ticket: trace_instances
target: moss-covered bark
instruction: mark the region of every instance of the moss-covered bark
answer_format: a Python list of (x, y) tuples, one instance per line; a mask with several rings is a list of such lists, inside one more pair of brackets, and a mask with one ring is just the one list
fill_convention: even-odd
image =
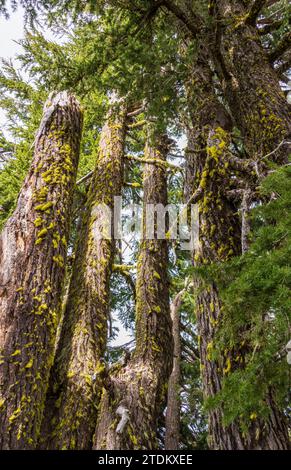
[[(216, 48), (214, 52), (214, 58), (220, 71), (225, 92), (231, 111), (244, 138), (245, 145), (251, 157), (258, 159), (275, 150), (281, 141), (290, 139), (291, 131), (291, 118), (290, 108), (280, 87), (277, 75), (267, 55), (262, 46), (261, 41), (257, 28), (248, 21), (249, 4), (244, 6), (245, 2), (229, 0), (217, 0), (216, 5), (217, 35), (215, 40)], [(288, 152), (286, 146), (282, 146), (276, 153), (272, 155), (272, 159), (280, 163), (286, 162)], [(221, 52), (217, 56), (217, 49)]]
[(33, 161), (19, 196), (15, 212), (6, 224), (0, 238), (0, 305), (1, 319), (0, 342), (1, 355), (0, 364), (0, 384), (1, 388), (0, 407), (0, 448), (5, 449), (24, 449), (35, 448), (40, 428), (50, 368), (52, 363), (57, 324), (59, 319), (70, 221), (70, 214), (79, 156), (79, 147), (82, 123), (82, 116), (79, 105), (72, 95), (62, 92), (46, 102), (43, 119), (36, 138)]
[(106, 348), (109, 305), (109, 285), (115, 246), (113, 235), (108, 239), (96, 236), (103, 219), (102, 211), (100, 205), (105, 204), (112, 210), (115, 196), (120, 196), (123, 182), (123, 162), (126, 114), (124, 105), (113, 98), (106, 121), (102, 131), (97, 156), (96, 166), (91, 182), (76, 250), (71, 281), (54, 363), (51, 374), (42, 432), (41, 447), (51, 449), (87, 449), (91, 447), (97, 416), (97, 409), (101, 385), (105, 366), (103, 360)]
[[(167, 382), (171, 371), (173, 350), (169, 301), (167, 270), (168, 265), (167, 241), (155, 238), (151, 240), (146, 239), (145, 225), (141, 244), (138, 265), (138, 273), (136, 295), (136, 348), (130, 360), (124, 367), (120, 366), (107, 379), (103, 392), (94, 443), (94, 449), (152, 449), (157, 447), (157, 421), (161, 411), (161, 406), (165, 398)], [(144, 170), (144, 204), (167, 204), (167, 191), (165, 170), (161, 167), (153, 164), (146, 164)], [(153, 145), (148, 143), (145, 150), (146, 158), (166, 160), (167, 151), (167, 138), (163, 136), (156, 139)]]
[[(187, 198), (196, 191), (199, 186), (202, 191), (199, 201), (199, 215), (200, 223), (199, 246), (193, 254), (196, 266), (226, 261), (241, 253), (241, 223), (237, 208), (228, 198), (228, 192), (232, 187), (234, 174), (230, 164), (232, 160), (230, 152), (231, 131), (231, 123), (225, 110), (216, 98), (212, 85), (211, 73), (207, 63), (201, 60), (197, 64), (191, 82), (187, 84), (193, 127), (189, 132), (186, 186)], [(201, 375), (203, 384), (204, 398), (214, 397), (221, 389), (222, 378), (238, 367), (243, 367), (248, 345), (243, 345), (236, 350), (226, 351), (220, 359), (215, 359), (213, 354), (219, 324), (223, 319), (223, 307), (217, 287), (214, 283), (206, 284), (201, 279), (195, 279), (197, 293), (197, 324), (200, 342)], [(229, 426), (223, 426), (223, 408), (217, 407), (209, 410), (209, 446), (215, 449), (285, 449), (288, 444), (287, 432), (283, 416), (271, 399), (270, 414), (264, 421), (250, 421), (248, 430), (243, 432), (239, 421), (235, 421)]]
[[(214, 96), (209, 93), (208, 84), (206, 89), (200, 88), (201, 92), (200, 97), (196, 93), (197, 104), (202, 107), (196, 116), (203, 120), (194, 122), (196, 126), (188, 134), (187, 167), (187, 190), (188, 194), (195, 192), (199, 186), (203, 188), (202, 196), (199, 202), (199, 223), (200, 227), (199, 240), (199, 248), (193, 253), (194, 265), (205, 265), (212, 262), (222, 262), (239, 253), (240, 241), (240, 222), (235, 209), (226, 198), (226, 192), (229, 186), (229, 178), (230, 174), (226, 157), (229, 144), (229, 132), (219, 125), (216, 118), (220, 119), (221, 109), (217, 104)], [(220, 391), (222, 372), (218, 363), (214, 361), (211, 355), (221, 315), (221, 304), (216, 286), (212, 283), (206, 286), (200, 279), (195, 278), (194, 283), (197, 292), (196, 297), (196, 312), (199, 341), (200, 357), (204, 399), (206, 400)], [(218, 449), (243, 449), (239, 427), (235, 424), (225, 429), (222, 422), (223, 416), (221, 409), (209, 410), (209, 446)], [(204, 73), (202, 69), (200, 79)], [(206, 90), (206, 96), (202, 92)], [(200, 82), (200, 87), (204, 82)]]

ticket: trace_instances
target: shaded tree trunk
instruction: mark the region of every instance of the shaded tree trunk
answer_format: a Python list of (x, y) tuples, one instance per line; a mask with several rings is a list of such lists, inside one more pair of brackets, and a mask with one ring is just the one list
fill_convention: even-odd
[[(256, 26), (248, 22), (248, 11), (243, 2), (230, 0), (216, 0), (217, 36), (215, 40), (216, 46), (213, 56), (218, 67), (231, 111), (244, 138), (244, 143), (251, 158), (258, 159), (275, 150), (281, 141), (290, 139), (291, 131), (291, 118), (290, 107), (280, 87), (278, 77), (262, 45)], [(287, 162), (288, 153), (285, 145), (276, 151), (271, 158), (279, 163)]]
[[(114, 237), (108, 237), (104, 223), (106, 216), (113, 212), (114, 196), (120, 196), (123, 182), (123, 163), (126, 121), (125, 106), (113, 96), (106, 122), (102, 130), (97, 156), (97, 160), (88, 195), (76, 250), (75, 259), (61, 331), (51, 375), (42, 430), (41, 447), (49, 449), (90, 449), (96, 424), (98, 403), (105, 366), (103, 358), (106, 349), (109, 308), (109, 282), (112, 268), (115, 245)], [(104, 205), (110, 208), (108, 212)]]
[[(193, 127), (189, 134), (189, 143), (186, 181), (189, 195), (200, 188), (201, 194), (198, 202), (200, 218), (199, 248), (194, 252), (194, 265), (205, 265), (215, 262), (224, 262), (241, 253), (241, 224), (236, 208), (227, 196), (231, 187), (234, 175), (231, 169), (230, 136), (231, 123), (224, 108), (217, 99), (213, 90), (211, 72), (206, 62), (198, 61), (190, 88), (189, 99), (194, 109), (192, 113)], [(224, 351), (224, 357), (218, 361), (213, 359), (213, 351), (219, 324), (223, 317), (223, 308), (217, 288), (214, 283), (206, 286), (198, 278), (195, 282), (197, 289), (197, 325), (200, 338), (200, 354), (204, 399), (215, 396), (220, 390), (223, 377), (239, 367), (243, 367), (247, 345), (236, 350)], [(271, 401), (270, 416), (263, 421), (250, 422), (248, 432), (243, 433), (238, 422), (234, 421), (230, 426), (223, 426), (223, 409), (217, 407), (209, 411), (209, 446), (215, 449), (284, 449), (288, 445), (287, 432), (283, 416), (272, 399)], [(271, 417), (276, 415), (276, 421)]]
[[(103, 391), (94, 442), (94, 449), (153, 449), (157, 447), (157, 438), (156, 433), (158, 418), (165, 398), (166, 388), (172, 365), (172, 340), (167, 271), (168, 265), (168, 256), (167, 241), (163, 239), (147, 239), (144, 224), (138, 264), (138, 268), (136, 296), (136, 348), (129, 362), (122, 367), (118, 366), (110, 372), (106, 385)], [(146, 164), (144, 170), (144, 208), (149, 204), (167, 204), (167, 190), (165, 170), (161, 167), (153, 164)], [(167, 137), (158, 137), (153, 148), (150, 142), (146, 145), (145, 154), (147, 158), (165, 161), (168, 149)]]
[[(188, 131), (188, 139), (185, 193), (186, 201), (201, 188), (201, 196), (198, 201), (199, 207), (199, 247), (193, 252), (193, 261), (195, 266), (224, 261), (240, 253), (240, 223), (239, 218), (236, 214), (236, 208), (226, 199), (226, 192), (229, 188), (229, 184), (231, 173), (228, 167), (227, 155), (230, 139), (231, 121), (223, 106), (218, 102), (213, 90), (211, 71), (206, 61), (198, 59), (197, 64), (192, 74), (191, 79), (186, 85), (192, 126)], [(194, 286), (196, 293), (196, 313), (200, 355), (200, 363), (204, 400), (215, 396), (221, 389), (222, 369), (217, 361), (213, 360), (212, 353), (221, 314), (221, 304), (216, 286), (212, 283), (205, 286), (200, 278), (194, 278)], [(208, 443), (211, 449), (243, 449), (243, 442), (239, 426), (235, 423), (225, 429), (223, 425), (223, 413), (221, 409), (217, 408), (208, 410)]]
[(0, 382), (1, 389), (0, 410), (0, 448), (5, 449), (24, 449), (35, 448), (40, 428), (50, 368), (52, 364), (57, 324), (60, 314), (70, 220), (70, 214), (78, 163), (82, 121), (82, 116), (79, 105), (73, 96), (63, 91), (54, 97), (50, 97), (46, 103), (43, 118), (36, 139), (33, 159), (30, 170), (21, 190), (15, 211), (4, 227), (0, 240), (0, 303), (1, 321), (0, 344), (1, 351)]
[[(224, 154), (229, 143), (229, 137), (227, 132), (211, 123), (213, 127), (209, 130), (207, 126), (203, 129), (190, 132), (189, 139), (188, 155), (193, 166), (191, 171), (194, 185), (191, 187), (191, 191), (196, 190), (201, 183), (202, 177), (203, 196), (199, 202), (200, 245), (193, 255), (195, 266), (204, 265), (213, 262), (219, 262), (227, 260), (235, 254), (239, 254), (240, 240), (240, 224), (239, 219), (235, 214), (235, 209), (225, 197), (224, 191), (228, 185), (228, 176), (225, 167), (226, 162)], [(221, 315), (221, 304), (216, 286), (212, 283), (206, 286), (198, 279), (194, 279), (194, 286), (197, 292), (196, 309), (197, 324), (199, 339), (200, 357), (204, 399), (215, 396), (221, 389), (221, 368), (217, 361), (214, 361), (211, 355)], [(239, 426), (235, 423), (226, 429), (223, 425), (223, 415), (221, 409), (210, 409), (209, 414), (209, 446), (215, 449), (243, 449), (243, 444)], [(205, 148), (204, 152), (197, 153), (199, 143)], [(212, 147), (213, 155), (209, 154), (206, 149), (208, 145)], [(204, 145), (201, 140), (204, 134)], [(188, 182), (192, 176), (188, 175)]]
[(181, 391), (180, 389), (181, 383), (181, 349), (180, 326), (180, 310), (185, 290), (184, 289), (178, 293), (171, 304), (171, 308), (172, 328), (174, 344), (173, 367), (168, 386), (166, 418), (165, 449), (168, 450), (178, 450), (180, 441), (180, 425), (181, 403), (180, 395)]
[[(218, 56), (220, 60), (219, 66), (223, 85), (230, 109), (237, 125), (242, 133), (244, 145), (250, 157), (258, 161), (268, 155), (268, 159), (282, 165), (288, 161), (287, 145), (279, 145), (284, 141), (290, 140), (291, 130), (291, 120), (290, 107), (280, 87), (278, 77), (261, 43), (255, 23), (250, 21), (247, 8), (241, 1), (218, 0), (216, 10), (218, 29), (217, 42), (219, 50)], [(288, 432), (284, 416), (278, 408), (270, 390), (266, 400), (269, 404), (270, 412), (268, 418), (256, 421), (250, 425), (249, 433), (245, 441), (245, 448), (266, 449), (286, 449), (289, 445)], [(245, 240), (242, 240), (244, 250), (246, 247)]]

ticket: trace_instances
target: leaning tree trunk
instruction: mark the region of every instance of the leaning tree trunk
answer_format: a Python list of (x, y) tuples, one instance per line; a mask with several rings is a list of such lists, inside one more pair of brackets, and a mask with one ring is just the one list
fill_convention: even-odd
[(41, 447), (48, 449), (90, 449), (96, 424), (98, 403), (105, 366), (103, 362), (107, 339), (107, 326), (109, 310), (109, 281), (112, 269), (115, 244), (113, 236), (106, 232), (107, 228), (106, 217), (113, 212), (114, 196), (120, 196), (123, 182), (123, 164), (126, 114), (124, 105), (113, 96), (106, 122), (102, 130), (97, 157), (96, 167), (93, 174), (75, 255), (75, 259), (61, 331), (51, 375), (42, 430)]
[[(241, 225), (236, 208), (231, 201), (228, 195), (236, 181), (232, 166), (236, 161), (230, 153), (231, 138), (230, 134), (231, 124), (225, 110), (216, 98), (212, 85), (212, 77), (207, 63), (199, 60), (194, 75), (194, 83), (188, 84), (190, 104), (195, 107), (192, 113), (193, 128), (189, 136), (189, 142), (187, 166), (187, 185), (188, 197), (195, 192), (198, 196), (200, 220), (199, 247), (194, 253), (194, 265), (205, 265), (215, 262), (224, 262), (241, 253)], [(247, 351), (247, 346), (240, 346), (238, 350), (224, 351), (224, 357), (219, 361), (213, 359), (213, 351), (219, 325), (223, 317), (223, 308), (218, 290), (214, 283), (204, 287), (202, 281), (196, 280), (197, 292), (197, 325), (200, 338), (200, 356), (204, 398), (214, 397), (221, 389), (222, 379), (235, 369), (244, 366), (244, 357)], [(275, 403), (270, 400), (270, 415), (263, 421), (251, 422), (248, 431), (243, 433), (237, 420), (227, 427), (223, 426), (223, 409), (219, 407), (209, 411), (209, 425), (210, 447), (217, 449), (284, 449), (287, 444), (287, 433), (283, 417)], [(248, 184), (253, 184), (251, 171), (245, 176), (248, 180)]]
[[(257, 28), (248, 16), (246, 8), (241, 1), (217, 0), (217, 15), (218, 33), (215, 43), (220, 52), (214, 51), (215, 61), (220, 71), (230, 108), (238, 126), (242, 133), (245, 145), (250, 157), (258, 160), (262, 157), (274, 151), (283, 140), (290, 140), (291, 130), (291, 118), (290, 107), (280, 87), (278, 77), (261, 43)], [(279, 163), (286, 163), (288, 154), (286, 146), (283, 145), (272, 154), (271, 159)]]
[(166, 418), (165, 426), (166, 430), (165, 435), (165, 450), (178, 450), (180, 442), (180, 425), (181, 403), (180, 392), (181, 394), (181, 348), (180, 325), (180, 309), (186, 289), (184, 289), (178, 293), (173, 300), (171, 307), (172, 328), (174, 344), (173, 367), (168, 386)]
[(70, 221), (70, 214), (78, 163), (82, 121), (82, 116), (79, 105), (75, 98), (65, 91), (49, 98), (45, 105), (44, 114), (35, 142), (34, 156), (29, 173), (22, 187), (15, 212), (6, 224), (0, 238), (0, 310), (1, 314), (0, 335), (1, 360), (0, 373), (1, 396), (0, 401), (0, 445), (2, 449), (24, 449), (35, 448), (40, 428), (50, 368), (52, 363), (57, 324), (60, 313)]
[[(94, 449), (152, 449), (157, 447), (157, 438), (156, 433), (157, 423), (165, 397), (167, 383), (172, 365), (172, 340), (167, 271), (168, 265), (168, 256), (167, 241), (163, 239), (147, 239), (145, 224), (144, 224), (138, 264), (138, 272), (136, 296), (136, 348), (130, 361), (123, 367), (111, 371), (106, 383), (102, 396), (94, 443)], [(165, 170), (159, 165), (151, 164), (146, 164), (144, 171), (144, 210), (147, 204), (167, 204), (167, 191)], [(149, 143), (145, 151), (147, 158), (165, 161), (168, 147), (167, 139), (164, 135), (156, 141), (153, 148)]]

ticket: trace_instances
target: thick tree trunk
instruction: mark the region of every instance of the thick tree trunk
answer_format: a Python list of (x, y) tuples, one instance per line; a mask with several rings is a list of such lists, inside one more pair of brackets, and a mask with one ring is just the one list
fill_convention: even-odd
[[(291, 118), (290, 108), (280, 87), (278, 77), (269, 60), (261, 44), (261, 40), (256, 27), (248, 23), (247, 9), (243, 5), (243, 1), (217, 0), (218, 30), (218, 35), (216, 39), (219, 52), (214, 51), (214, 55), (220, 59), (220, 65), (216, 59), (220, 71), (230, 108), (238, 126), (244, 138), (244, 143), (251, 157), (258, 159), (275, 150), (283, 140), (290, 140), (291, 130)], [(288, 154), (286, 145), (281, 147), (272, 155), (272, 159), (280, 163), (286, 162)]]
[(174, 344), (173, 367), (168, 386), (166, 418), (165, 449), (168, 450), (178, 450), (180, 441), (180, 425), (181, 403), (180, 395), (181, 391), (180, 389), (181, 385), (181, 349), (180, 326), (180, 310), (185, 290), (183, 288), (175, 297), (171, 305), (172, 328)]
[[(226, 112), (217, 99), (212, 87), (211, 73), (206, 63), (199, 60), (194, 74), (195, 80), (191, 83), (192, 88), (188, 86), (190, 104), (195, 107), (192, 114), (193, 128), (189, 136), (189, 141), (186, 182), (188, 191), (187, 198), (199, 187), (202, 191), (199, 202), (200, 226), (199, 240), (201, 245), (194, 253), (194, 265), (204, 265), (215, 262), (224, 262), (241, 253), (241, 225), (236, 208), (228, 199), (227, 194), (231, 187), (233, 178), (229, 163), (231, 162), (230, 147), (230, 124)], [(225, 351), (224, 358), (219, 361), (213, 360), (212, 354), (215, 343), (217, 330), (223, 315), (223, 308), (217, 288), (214, 283), (204, 288), (202, 282), (196, 279), (197, 293), (197, 325), (200, 338), (200, 354), (203, 388), (205, 399), (215, 396), (220, 390), (222, 378), (238, 367), (243, 366), (245, 351), (241, 347), (239, 351)], [(220, 407), (209, 411), (209, 444), (212, 448), (229, 450), (238, 449), (284, 449), (288, 444), (287, 434), (284, 418), (271, 399), (270, 416), (262, 422), (251, 422), (247, 433), (242, 433), (239, 423), (235, 421), (228, 427), (223, 426), (223, 411)]]
[(79, 105), (75, 99), (65, 91), (46, 101), (43, 119), (36, 138), (34, 156), (29, 173), (21, 190), (15, 212), (6, 224), (0, 238), (0, 306), (1, 318), (0, 341), (1, 354), (0, 379), (1, 392), (0, 405), (0, 448), (5, 449), (24, 449), (35, 448), (40, 428), (50, 368), (52, 363), (57, 324), (60, 314), (70, 220), (70, 212), (78, 163), (82, 121), (82, 116)]
[[(228, 151), (230, 140), (231, 121), (223, 106), (219, 103), (213, 90), (212, 75), (207, 63), (203, 59), (198, 61), (192, 75), (192, 80), (187, 83), (188, 100), (193, 128), (188, 131), (188, 140), (185, 195), (187, 201), (200, 187), (202, 191), (199, 203), (199, 248), (194, 251), (193, 256), (194, 266), (202, 265), (214, 262), (222, 262), (240, 253), (240, 223), (236, 208), (226, 199), (226, 193), (229, 188), (231, 172), (228, 165)], [(212, 351), (221, 315), (221, 306), (218, 292), (216, 286), (212, 283), (206, 287), (200, 279), (194, 279), (194, 286), (197, 290), (196, 312), (199, 340), (201, 371), (204, 399), (215, 396), (221, 389), (222, 368), (220, 364), (212, 359)], [(220, 408), (210, 410), (208, 415), (209, 435), (209, 447), (216, 449), (243, 449), (243, 443), (239, 426), (235, 423), (226, 429), (223, 425), (223, 413)]]
[[(124, 367), (111, 371), (106, 387), (103, 391), (94, 444), (94, 449), (152, 449), (157, 447), (157, 439), (156, 435), (157, 423), (165, 397), (166, 388), (172, 365), (172, 340), (167, 271), (168, 265), (167, 241), (159, 239), (147, 239), (144, 225), (138, 264), (138, 272), (136, 296), (136, 348), (131, 359)], [(146, 164), (144, 171), (144, 204), (167, 204), (167, 190), (165, 170), (161, 167), (153, 164)], [(145, 152), (147, 158), (165, 160), (167, 152), (167, 141), (166, 137), (160, 137), (154, 148), (148, 143)]]
[[(246, 8), (240, 1), (217, 0), (218, 24), (218, 36), (219, 42), (221, 75), (230, 109), (238, 127), (242, 131), (243, 141), (250, 158), (258, 160), (268, 155), (268, 159), (283, 165), (288, 161), (287, 145), (279, 145), (284, 141), (290, 140), (291, 132), (291, 120), (290, 107), (282, 91), (276, 74), (262, 46), (256, 27), (249, 22)], [(260, 449), (287, 449), (289, 444), (288, 433), (284, 417), (274, 401), (271, 390), (265, 400), (269, 403), (270, 413), (266, 419), (256, 421), (250, 425), (249, 432), (245, 440), (245, 448)], [(244, 250), (246, 247), (246, 240), (242, 240)]]
[[(193, 133), (189, 139), (188, 157), (193, 152), (191, 161), (197, 169), (193, 174), (193, 181), (198, 178), (196, 185), (192, 186), (191, 191), (195, 190), (197, 184), (201, 184), (201, 177), (204, 190), (203, 197), (199, 202), (200, 225), (199, 248), (193, 254), (195, 265), (203, 265), (213, 262), (222, 262), (239, 253), (240, 241), (240, 222), (235, 210), (227, 200), (223, 191), (227, 190), (229, 184), (225, 156), (229, 142), (229, 134), (220, 127), (214, 127), (211, 131), (204, 129), (209, 134), (208, 141), (204, 141), (204, 148), (211, 147), (211, 154), (207, 151), (203, 154), (195, 152), (198, 142), (201, 143), (202, 132), (197, 140), (197, 134)], [(193, 284), (197, 290), (196, 311), (200, 350), (201, 371), (203, 387), (204, 399), (215, 396), (221, 389), (222, 367), (212, 356), (212, 352), (215, 342), (215, 337), (221, 316), (221, 304), (216, 286), (212, 283), (206, 287), (201, 280), (195, 279)], [(243, 449), (243, 443), (239, 426), (235, 423), (227, 428), (223, 427), (223, 412), (219, 409), (210, 409), (209, 414), (209, 447), (216, 449)]]
[(42, 432), (41, 447), (49, 449), (89, 449), (92, 445), (92, 439), (96, 424), (98, 403), (105, 366), (103, 360), (106, 347), (109, 306), (109, 281), (111, 273), (115, 246), (114, 237), (98, 236), (98, 232), (104, 222), (106, 214), (101, 208), (106, 204), (112, 213), (115, 196), (120, 196), (123, 182), (123, 166), (126, 114), (124, 105), (113, 98), (107, 119), (101, 133), (96, 166), (89, 191), (76, 252), (75, 259), (62, 326), (54, 363), (51, 374)]

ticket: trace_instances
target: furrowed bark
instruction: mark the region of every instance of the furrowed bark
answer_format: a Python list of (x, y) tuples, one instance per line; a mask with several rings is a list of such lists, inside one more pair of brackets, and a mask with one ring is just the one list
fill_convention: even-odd
[[(172, 365), (172, 340), (167, 271), (168, 263), (167, 241), (159, 239), (147, 239), (144, 224), (143, 233), (138, 263), (138, 271), (136, 295), (136, 348), (130, 361), (124, 366), (111, 373), (103, 390), (95, 436), (94, 449), (153, 449), (157, 447), (157, 439), (156, 435), (157, 423), (165, 397), (166, 388)], [(144, 204), (167, 204), (167, 190), (165, 169), (156, 165), (146, 164), (144, 170)], [(154, 148), (148, 143), (145, 152), (149, 158), (166, 160), (168, 146), (166, 137), (159, 137)]]
[(172, 328), (174, 344), (173, 367), (168, 386), (166, 418), (165, 449), (168, 450), (178, 450), (180, 441), (180, 424), (181, 402), (180, 396), (181, 390), (180, 391), (181, 381), (181, 350), (180, 327), (180, 310), (185, 290), (184, 289), (178, 293), (171, 304), (171, 308)]
[[(231, 137), (229, 132), (231, 128), (226, 112), (217, 99), (211, 85), (211, 73), (206, 63), (198, 62), (190, 90), (189, 99), (194, 108), (192, 115), (193, 127), (189, 134), (189, 143), (186, 179), (189, 195), (199, 187), (203, 189), (203, 196), (198, 201), (200, 218), (199, 248), (194, 251), (194, 265), (205, 265), (215, 262), (224, 262), (241, 253), (241, 222), (238, 216), (238, 209), (228, 200), (227, 193), (231, 184), (233, 174), (229, 166)], [(197, 296), (197, 326), (200, 338), (200, 349), (201, 371), (205, 399), (215, 396), (221, 389), (222, 379), (238, 367), (244, 367), (247, 345), (240, 345), (236, 350), (224, 351), (224, 357), (219, 360), (213, 360), (213, 350), (219, 325), (223, 317), (223, 307), (216, 284), (205, 285), (196, 278)], [(234, 421), (230, 426), (223, 426), (223, 408), (209, 409), (209, 444), (211, 448), (228, 450), (241, 449), (285, 449), (288, 445), (287, 433), (284, 417), (271, 398), (265, 397), (272, 405), (269, 416), (262, 420), (250, 421), (248, 432), (243, 433), (238, 421)]]
[[(213, 137), (208, 142), (220, 161), (214, 162), (212, 156), (209, 162), (212, 168), (211, 170), (207, 164), (201, 170), (205, 177), (205, 190), (203, 199), (199, 201), (200, 225), (200, 247), (193, 253), (194, 265), (206, 265), (213, 262), (222, 262), (228, 260), (234, 255), (239, 254), (240, 238), (240, 222), (229, 202), (225, 198), (224, 189), (227, 185), (227, 171), (224, 178), (221, 174), (226, 163), (224, 157), (229, 136), (221, 127), (211, 130)], [(212, 358), (212, 354), (220, 321), (222, 317), (223, 311), (218, 290), (214, 283), (204, 284), (200, 279), (194, 279), (194, 287), (197, 291), (196, 298), (196, 309), (197, 327), (199, 336), (200, 364), (204, 398), (205, 402), (210, 397), (214, 397), (221, 389), (221, 381), (224, 373), (228, 373), (222, 364)], [(226, 428), (223, 424), (223, 411), (219, 408), (209, 410), (208, 416), (209, 432), (208, 445), (214, 449), (243, 449), (243, 442), (239, 426), (235, 422)], [(228, 359), (232, 358), (232, 354), (229, 350)], [(194, 136), (190, 136), (190, 142), (193, 141)], [(221, 150), (223, 142), (226, 147)], [(201, 163), (197, 161), (199, 167)]]
[[(290, 139), (291, 131), (291, 118), (290, 108), (280, 87), (278, 76), (270, 63), (266, 53), (262, 47), (258, 31), (255, 27), (247, 22), (247, 11), (240, 1), (216, 0), (219, 24), (223, 25), (219, 30), (218, 38), (220, 50), (222, 78), (229, 105), (236, 122), (242, 133), (247, 150), (251, 157), (258, 159), (262, 157), (275, 149), (281, 141)], [(288, 154), (286, 147), (281, 147), (273, 156), (273, 160), (279, 163), (286, 163)]]
[[(106, 232), (106, 225), (102, 227), (108, 210), (104, 210), (104, 204), (112, 211), (115, 197), (120, 195), (123, 182), (123, 163), (126, 116), (125, 106), (113, 97), (107, 119), (102, 131), (97, 156), (97, 160), (88, 195), (79, 238), (77, 245), (67, 304), (65, 308), (61, 332), (51, 376), (42, 431), (41, 447), (48, 449), (90, 449), (97, 419), (97, 409), (105, 366), (103, 360), (106, 347), (109, 306), (109, 280), (111, 275), (115, 244), (113, 233), (111, 239)], [(100, 229), (103, 236), (97, 235)]]
[[(240, 241), (240, 222), (235, 209), (227, 199), (225, 193), (229, 185), (230, 173), (228, 166), (227, 156), (230, 140), (229, 132), (231, 125), (229, 118), (223, 107), (217, 100), (212, 91), (212, 79), (210, 69), (200, 61), (195, 69), (192, 82), (188, 84), (188, 97), (191, 108), (193, 127), (188, 134), (187, 166), (186, 171), (186, 201), (200, 186), (204, 192), (198, 202), (199, 208), (199, 248), (193, 252), (194, 266), (202, 265), (213, 262), (222, 262), (239, 253)], [(216, 286), (212, 283), (206, 286), (197, 277), (194, 281), (194, 287), (197, 291), (197, 303), (196, 312), (200, 351), (201, 371), (204, 399), (215, 396), (221, 389), (221, 374), (219, 364), (212, 360), (211, 354), (221, 313), (221, 304)], [(222, 423), (223, 416), (221, 409), (209, 410), (209, 444), (213, 449), (243, 449), (239, 428), (235, 423), (226, 429)]]
[[(279, 164), (285, 164), (288, 160), (288, 146), (280, 143), (290, 141), (291, 129), (291, 120), (290, 107), (281, 89), (276, 72), (271, 65), (268, 57), (261, 44), (257, 29), (246, 21), (246, 11), (241, 2), (225, 0), (217, 0), (218, 19), (222, 22), (223, 26), (219, 33), (221, 57), (223, 62), (224, 82), (227, 100), (233, 116), (242, 133), (244, 144), (251, 158), (258, 160), (268, 155), (268, 159)], [(285, 419), (275, 402), (271, 390), (266, 400), (270, 405), (270, 414), (266, 419), (256, 420), (250, 426), (248, 435), (245, 440), (245, 448), (279, 450), (288, 448), (290, 444)]]
[(82, 114), (78, 103), (72, 95), (63, 92), (49, 98), (45, 106), (43, 118), (35, 142), (34, 155), (29, 173), (22, 187), (14, 214), (7, 222), (0, 237), (0, 310), (1, 314), (0, 337), (1, 358), (0, 372), (1, 402), (0, 413), (0, 448), (5, 449), (24, 449), (35, 448), (40, 428), (50, 368), (52, 363), (57, 324), (60, 314), (70, 220), (70, 213), (78, 163), (82, 121)]

